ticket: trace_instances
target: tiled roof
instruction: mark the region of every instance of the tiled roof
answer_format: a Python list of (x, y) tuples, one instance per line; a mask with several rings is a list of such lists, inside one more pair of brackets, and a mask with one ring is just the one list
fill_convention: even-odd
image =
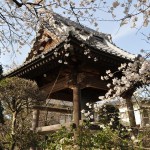
[(51, 19), (52, 24), (47, 24), (47, 21), (45, 25), (49, 30), (56, 28), (51, 32), (55, 31), (56, 35), (61, 37), (60, 38), (65, 36), (68, 35), (68, 32), (73, 32), (76, 37), (77, 38), (88, 44), (88, 43), (92, 46), (107, 53), (109, 53), (120, 57), (125, 58), (129, 60), (134, 60), (134, 59), (136, 56), (122, 49), (121, 49), (114, 44), (111, 39), (111, 35), (100, 32), (94, 30), (84, 26), (79, 23), (72, 21), (69, 19), (61, 16), (61, 15), (54, 13), (53, 12)]
[(47, 51), (41, 53), (41, 54), (34, 57), (27, 61), (23, 64), (17, 68), (16, 68), (10, 72), (9, 71), (6, 75), (10, 74), (11, 72), (15, 71), (20, 68), (26, 65), (39, 58), (44, 54), (44, 55), (53, 50), (59, 45), (67, 39), (70, 33), (70, 31), (73, 35), (75, 37), (79, 40), (88, 45), (100, 51), (113, 55), (117, 56), (121, 58), (124, 58), (131, 61), (132, 60), (134, 60), (136, 56), (119, 48), (113, 44), (111, 40), (111, 36), (108, 34), (101, 33), (89, 28), (84, 26), (79, 23), (72, 21), (69, 19), (55, 13), (53, 13), (51, 17), (42, 24), (44, 26), (44, 30), (49, 30), (47, 31), (51, 32), (60, 38), (59, 43), (52, 47)]
[(108, 36), (110, 34), (101, 33), (103, 32), (97, 32), (97, 31), (87, 27), (81, 24), (71, 20), (67, 18), (61, 16), (61, 15), (54, 13), (53, 14), (53, 19), (57, 21), (58, 22), (65, 24), (65, 25), (74, 27), (76, 29), (81, 31), (81, 30), (85, 32), (87, 32), (93, 34), (97, 36), (104, 37)]

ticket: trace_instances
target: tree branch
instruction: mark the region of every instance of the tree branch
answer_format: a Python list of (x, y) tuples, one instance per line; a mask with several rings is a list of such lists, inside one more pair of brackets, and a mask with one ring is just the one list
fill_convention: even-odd
[(13, 1), (18, 7), (22, 7), (23, 3), (18, 2), (17, 0), (13, 0)]

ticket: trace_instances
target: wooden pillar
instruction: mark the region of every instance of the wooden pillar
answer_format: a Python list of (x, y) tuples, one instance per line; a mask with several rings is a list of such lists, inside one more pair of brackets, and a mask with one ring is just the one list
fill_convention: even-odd
[(74, 85), (73, 88), (73, 120), (76, 125), (77, 128), (79, 126), (80, 114), (80, 89), (79, 85)]
[(33, 115), (32, 126), (32, 130), (35, 131), (36, 129), (37, 126), (38, 128), (39, 115), (39, 110), (37, 109), (33, 109)]
[(73, 121), (78, 129), (80, 117), (81, 112), (80, 114), (80, 99), (81, 95), (80, 90), (80, 86), (78, 82), (78, 65), (74, 65), (72, 69), (72, 85), (71, 85), (73, 92)]
[[(33, 113), (32, 126), (32, 131), (35, 132), (37, 127), (38, 127), (39, 115), (39, 110), (37, 109), (33, 109)], [(35, 145), (34, 144), (33, 142), (32, 145), (30, 148), (30, 150), (36, 150), (37, 149)]]
[[(32, 131), (35, 132), (37, 127), (38, 127), (39, 115), (39, 110), (37, 109), (33, 109), (33, 113), (32, 124)], [(33, 142), (32, 145), (30, 148), (30, 150), (36, 150), (36, 147)]]

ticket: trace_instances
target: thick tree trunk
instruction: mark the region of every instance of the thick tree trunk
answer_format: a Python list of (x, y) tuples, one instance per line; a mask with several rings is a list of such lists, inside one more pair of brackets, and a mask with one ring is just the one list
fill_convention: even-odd
[(131, 98), (126, 98), (126, 103), (128, 112), (129, 120), (131, 128), (137, 127), (136, 126), (136, 122), (135, 117), (133, 104), (131, 100)]
[(136, 122), (135, 117), (133, 104), (131, 99), (133, 95), (134, 89), (135, 88), (131, 89), (130, 89), (122, 94), (121, 97), (122, 97), (127, 100), (126, 101), (126, 102), (129, 119), (130, 125), (133, 129), (134, 128), (136, 127)]
[(131, 99), (134, 91), (134, 89), (131, 89), (127, 91), (123, 94), (122, 98), (123, 97), (125, 99), (126, 99), (127, 110), (128, 112), (130, 127), (132, 128), (134, 136), (135, 135), (137, 135), (137, 131), (138, 133), (136, 126), (136, 122), (134, 110), (133, 103)]

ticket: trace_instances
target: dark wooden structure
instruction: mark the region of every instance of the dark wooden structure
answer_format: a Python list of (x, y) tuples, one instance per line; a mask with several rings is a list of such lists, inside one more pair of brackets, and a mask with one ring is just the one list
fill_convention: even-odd
[[(87, 102), (95, 102), (99, 100), (98, 96), (104, 95), (108, 89), (106, 85), (108, 84), (99, 77), (105, 74), (106, 70), (117, 70), (117, 68), (121, 63), (125, 63), (134, 60), (135, 56), (119, 48), (112, 43), (110, 35), (94, 31), (95, 30), (90, 29), (63, 17), (57, 14), (52, 14), (50, 21), (45, 21), (39, 31), (32, 49), (23, 65), (6, 75), (8, 77), (16, 76), (25, 78), (35, 80), (40, 88), (42, 90), (46, 91), (49, 99), (55, 99), (69, 101), (73, 101), (73, 122), (78, 126), (81, 119), (81, 109), (85, 108)], [(38, 128), (38, 122), (39, 110), (48, 109), (45, 107), (35, 107), (33, 113), (33, 123), (32, 127), (34, 131), (37, 127), (37, 129), (42, 131), (42, 127)], [(47, 111), (57, 111), (68, 112), (64, 109), (60, 110), (52, 108)], [(52, 127), (43, 127), (43, 131), (50, 131), (54, 126)], [(57, 125), (57, 129), (61, 126)]]

